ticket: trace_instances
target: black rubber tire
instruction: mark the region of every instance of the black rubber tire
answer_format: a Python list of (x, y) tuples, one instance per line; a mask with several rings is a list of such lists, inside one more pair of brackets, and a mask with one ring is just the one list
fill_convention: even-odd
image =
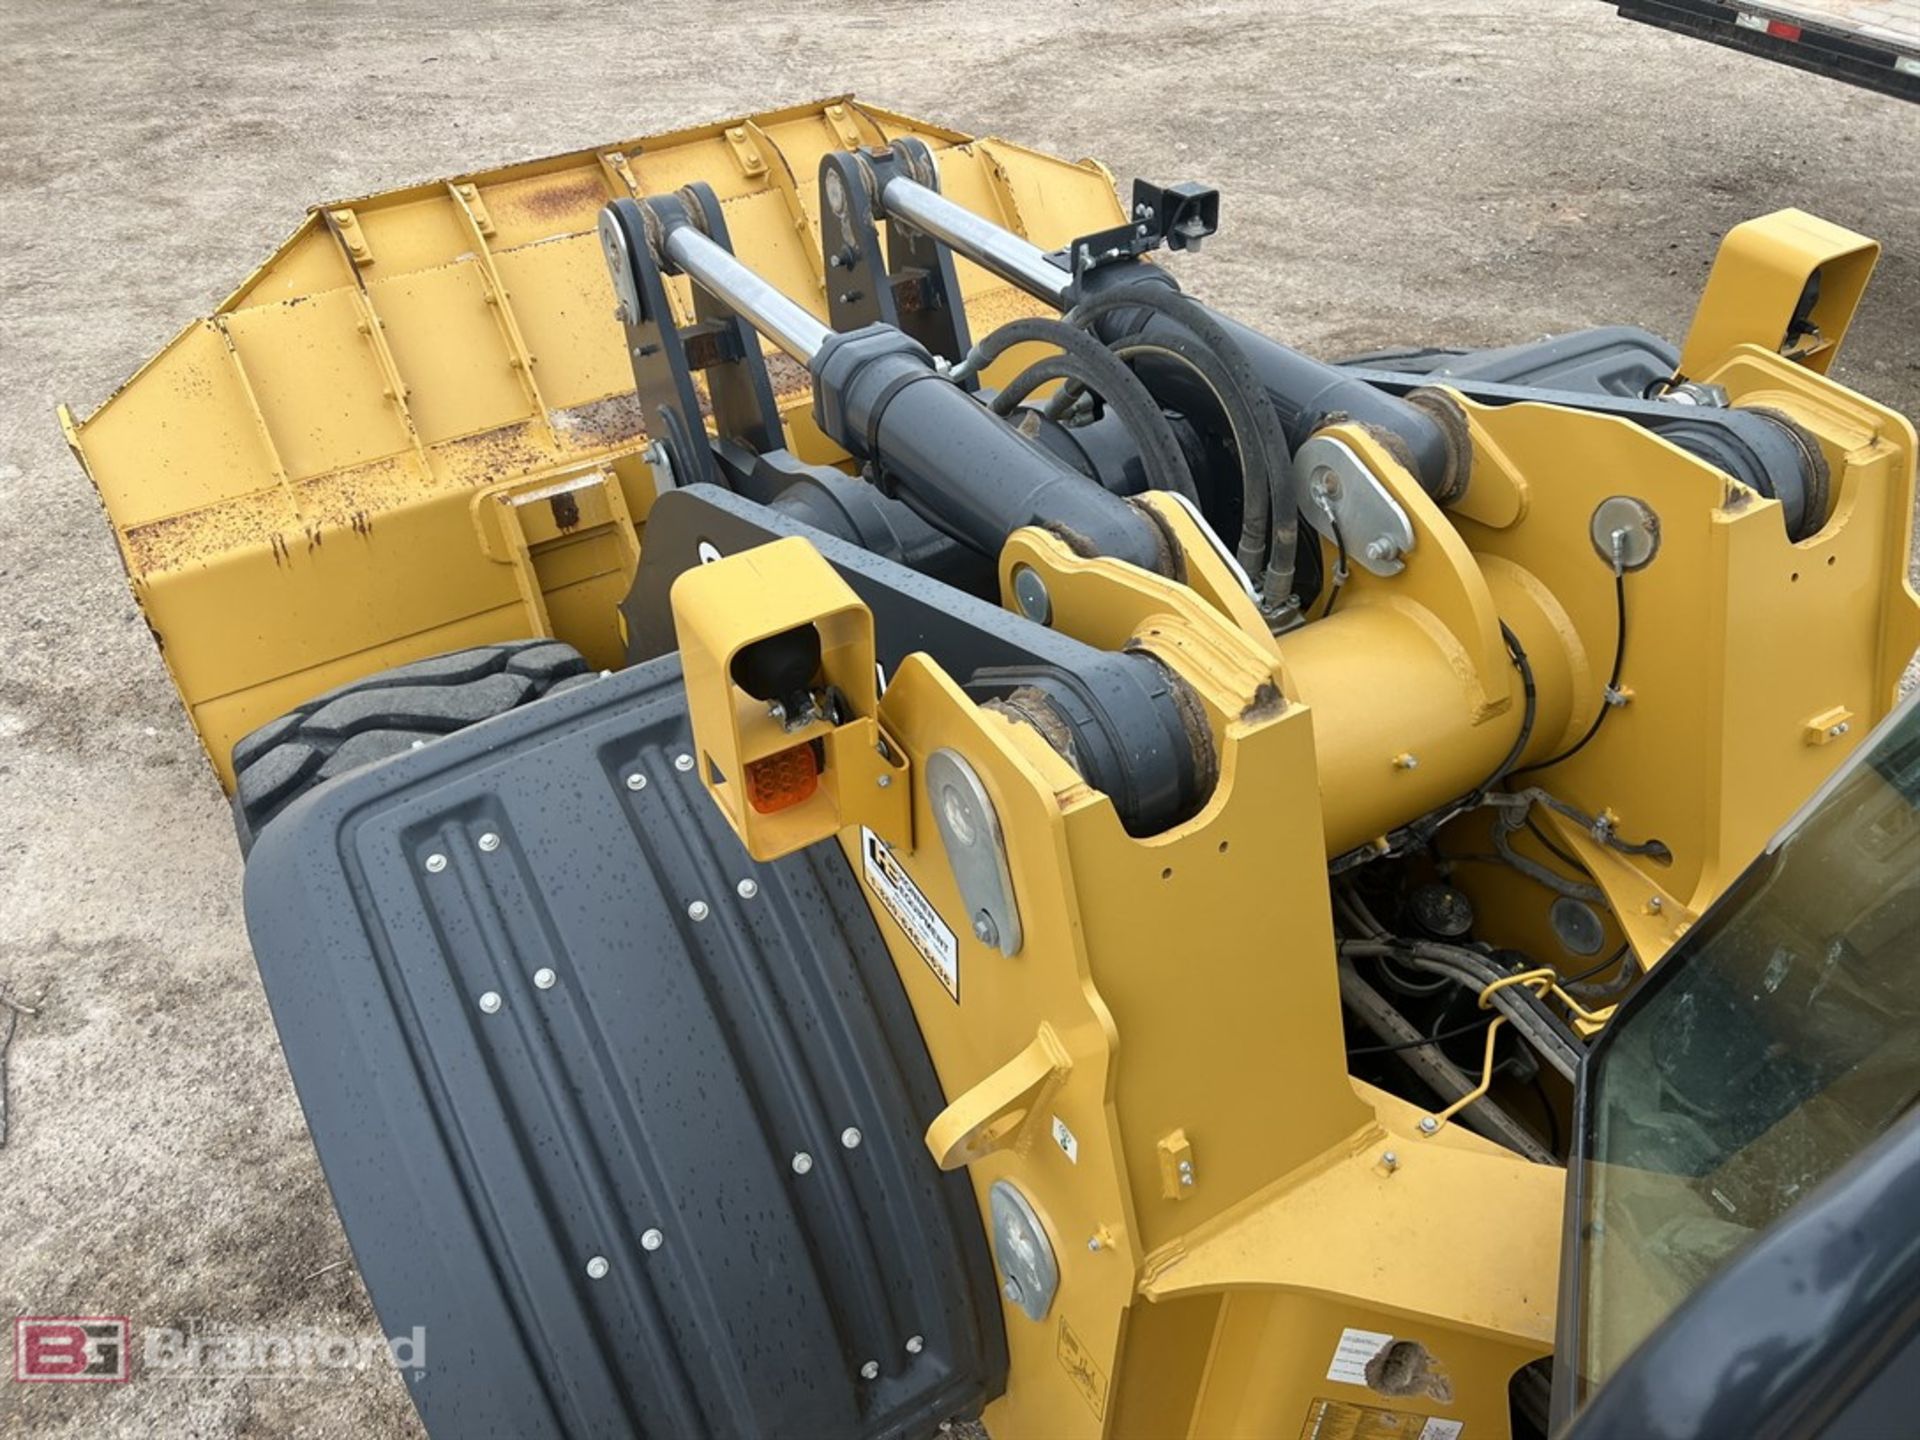
[(231, 807), (243, 855), (262, 828), (297, 797), (333, 778), (595, 678), (577, 649), (552, 639), (531, 639), (476, 647), (426, 659), (364, 677), (319, 696), (240, 739), (231, 753), (236, 782)]

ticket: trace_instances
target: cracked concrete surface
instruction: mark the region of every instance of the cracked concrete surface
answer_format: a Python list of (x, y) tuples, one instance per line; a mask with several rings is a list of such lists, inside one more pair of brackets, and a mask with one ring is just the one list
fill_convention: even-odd
[[(1613, 320), (1680, 334), (1720, 233), (1748, 215), (1795, 204), (1881, 238), (1888, 250), (1836, 375), (1911, 414), (1920, 411), (1920, 198), (1911, 157), (1920, 110), (1622, 21), (1597, 0), (1343, 0), (934, 5), (873, 0), (680, 10), (597, 3), (220, 5), (199, 0), (83, 9), (51, 0), (3, 0), (0, 7), (0, 711), (0, 990), (31, 1005), (8, 1052), (10, 1128), (0, 1159), (0, 1311), (123, 1314), (150, 1328), (201, 1319), (264, 1328), (373, 1329), (286, 1075), (240, 921), (239, 865), (224, 807), (129, 595), (102, 512), (55, 428), (55, 401), (90, 408), (186, 322), (207, 312), (319, 200), (842, 91), (1157, 180), (1205, 178), (1225, 191), (1223, 234), (1181, 273), (1192, 289), (1257, 326), (1323, 354), (1395, 343), (1496, 343)], [(346, 1380), (0, 1387), (0, 1430), (38, 1435), (352, 1436), (416, 1432), (400, 1380), (375, 1369)]]

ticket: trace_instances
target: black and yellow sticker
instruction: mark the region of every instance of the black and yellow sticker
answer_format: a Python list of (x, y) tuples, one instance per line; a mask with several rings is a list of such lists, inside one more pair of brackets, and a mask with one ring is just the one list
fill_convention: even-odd
[(1103, 1421), (1108, 1392), (1108, 1381), (1090, 1351), (1082, 1343), (1062, 1315), (1059, 1321), (1057, 1354), (1060, 1362), (1096, 1417)]
[(1417, 1413), (1356, 1404), (1347, 1401), (1319, 1398), (1311, 1402), (1299, 1440), (1461, 1440), (1465, 1427), (1463, 1421)]

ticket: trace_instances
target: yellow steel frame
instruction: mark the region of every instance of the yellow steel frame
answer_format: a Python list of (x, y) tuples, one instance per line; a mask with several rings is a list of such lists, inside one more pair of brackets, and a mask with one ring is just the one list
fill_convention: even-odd
[[(1137, 839), (1037, 731), (972, 703), (930, 655), (905, 660), (873, 713), (911, 804), (893, 858), (944, 917), (967, 914), (920, 777), (935, 750), (958, 750), (977, 771), (1001, 823), (1026, 942), (1012, 958), (958, 926), (958, 984), (936, 975), (881, 904), (874, 908), (949, 1100), (926, 1139), (941, 1166), (967, 1167), (984, 1213), (993, 1183), (1011, 1179), (1039, 1213), (1061, 1266), (1059, 1296), (1038, 1324), (1009, 1303), (1010, 1387), (986, 1417), (996, 1436), (1420, 1435), (1428, 1419), (1464, 1423), (1466, 1435), (1505, 1435), (1513, 1371), (1551, 1351), (1564, 1178), (1347, 1076), (1326, 861), (1472, 790), (1515, 742), (1525, 705), (1499, 625), (1518, 635), (1533, 666), (1539, 701), (1523, 762), (1555, 755), (1589, 726), (1613, 662), (1614, 572), (1588, 534), (1599, 501), (1630, 493), (1658, 514), (1660, 550), (1628, 578), (1628, 698), (1581, 753), (1534, 777), (1572, 805), (1669, 846), (1670, 861), (1623, 856), (1552, 811), (1540, 817), (1607, 894), (1610, 927), (1652, 965), (1893, 702), (1901, 668), (1920, 640), (1920, 605), (1906, 581), (1916, 443), (1904, 419), (1741, 337), (1696, 372), (1741, 403), (1789, 414), (1817, 444), (1831, 471), (1831, 515), (1815, 536), (1794, 543), (1769, 502), (1637, 425), (1546, 405), (1479, 406), (1456, 396), (1474, 447), (1468, 493), (1444, 512), (1365, 429), (1331, 426), (1406, 509), (1416, 538), (1399, 575), (1353, 574), (1334, 613), (1276, 639), (1185, 509), (1149, 496), (1187, 562), (1184, 585), (1072, 549), (1038, 529), (1015, 533), (999, 558), (1004, 602), (1023, 566), (1045, 579), (1055, 627), (1097, 647), (1150, 652), (1193, 689), (1218, 752), (1219, 781), (1201, 813), (1162, 834)], [(1523, 945), (1548, 963), (1512, 981), (1558, 997), (1555, 966), (1570, 963), (1544, 919), (1551, 893), (1504, 870), (1460, 868), (1491, 940)], [(705, 568), (701, 610), (763, 631), (812, 618), (746, 581), (748, 553)], [(1704, 300), (1697, 335), (1777, 303), (1721, 284)], [(873, 798), (853, 786), (839, 832), (856, 871)], [(1400, 1362), (1357, 1369), (1340, 1357), (1389, 1338)], [(1785, 266), (1752, 282), (1798, 292), (1806, 277)], [(1442, 850), (1471, 847), (1471, 814), (1442, 834)], [(1609, 1016), (1569, 1003), (1568, 1019), (1589, 1033)], [(1758, 221), (1736, 248), (1767, 244), (1769, 223)]]

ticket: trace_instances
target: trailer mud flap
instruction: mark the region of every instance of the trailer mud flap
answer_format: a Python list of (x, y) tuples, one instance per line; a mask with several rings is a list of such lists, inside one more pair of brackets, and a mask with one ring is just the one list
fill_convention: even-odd
[(1005, 1385), (1005, 1340), (980, 1220), (966, 1176), (936, 1171), (921, 1136), (944, 1102), (887, 951), (838, 846), (824, 845), (766, 866), (749, 861), (692, 774), (690, 735), (676, 659), (667, 656), (483, 724), (315, 790), (263, 830), (246, 869), (246, 920), (291, 1071), (348, 1236), (387, 1334), (424, 1333), (422, 1364), (406, 1377), (423, 1418), (436, 1435), (909, 1436), (978, 1410)]

